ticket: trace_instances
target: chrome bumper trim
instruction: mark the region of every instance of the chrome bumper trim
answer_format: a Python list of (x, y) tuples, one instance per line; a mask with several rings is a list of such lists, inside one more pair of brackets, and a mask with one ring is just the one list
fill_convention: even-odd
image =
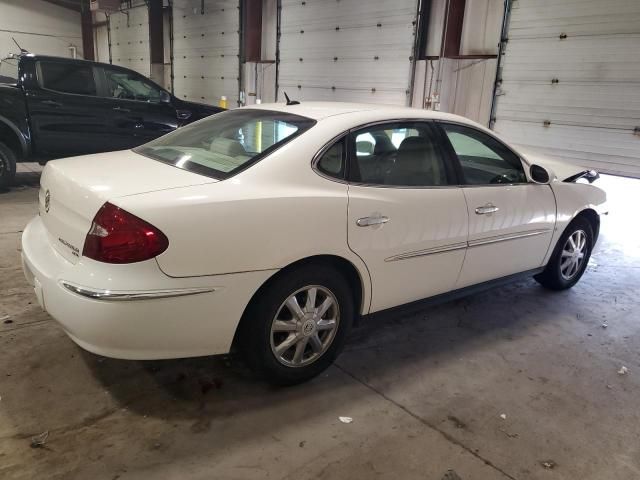
[(168, 298), (214, 292), (215, 288), (206, 287), (164, 290), (134, 291), (118, 291), (90, 288), (77, 285), (64, 280), (59, 282), (63, 287), (71, 292), (90, 299), (108, 301), (128, 301), (154, 299)]

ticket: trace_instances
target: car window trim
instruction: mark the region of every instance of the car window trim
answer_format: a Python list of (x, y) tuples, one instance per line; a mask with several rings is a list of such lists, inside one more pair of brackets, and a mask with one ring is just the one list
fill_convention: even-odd
[(131, 99), (118, 98), (108, 95), (108, 82), (106, 76), (106, 70), (120, 71), (125, 73), (129, 73), (133, 72), (143, 78), (144, 80), (165, 93), (169, 94), (170, 98), (174, 97), (166, 90), (148, 78), (138, 72), (115, 66), (106, 65), (106, 66), (100, 65), (102, 66), (97, 67), (101, 72), (102, 91), (100, 93), (100, 97), (110, 100), (129, 102), (134, 102), (138, 104), (164, 105), (164, 102), (158, 101), (146, 101)]
[(99, 98), (99, 89), (95, 66), (89, 63), (88, 67), (91, 71), (96, 89), (96, 94), (92, 95), (73, 93), (56, 90), (44, 87), (44, 78), (41, 67), (42, 63), (46, 63), (69, 64), (73, 64), (73, 62), (50, 60), (36, 60), (36, 78), (39, 89), (61, 95), (68, 95), (86, 98)]
[[(516, 152), (497, 137), (471, 125), (465, 123), (448, 120), (434, 120), (434, 123), (441, 133), (442, 140), (445, 144), (446, 148), (456, 163), (459, 177), (458, 181), (461, 188), (498, 187), (503, 186), (514, 186), (536, 184), (529, 179), (527, 169), (528, 163)], [(456, 152), (448, 137), (443, 125), (452, 125), (462, 127), (471, 130), (489, 137), (501, 145), (519, 159), (527, 182), (505, 183), (483, 184), (470, 184), (466, 183), (464, 173), (460, 161)]]
[[(433, 119), (415, 118), (402, 118), (400, 119), (388, 119), (371, 122), (366, 123), (349, 129), (347, 169), (348, 174), (346, 180), (349, 185), (378, 188), (414, 189), (412, 190), (425, 189), (433, 189), (458, 188), (460, 180), (458, 177), (458, 173), (453, 165), (448, 162), (448, 156), (443, 144), (436, 126)], [(356, 163), (355, 138), (354, 134), (358, 131), (371, 127), (388, 124), (404, 124), (402, 123), (415, 124), (424, 124), (432, 134), (437, 147), (442, 155), (443, 162), (445, 166), (446, 175), (448, 184), (446, 185), (421, 186), (401, 185), (387, 185), (372, 183), (353, 181), (351, 173), (359, 170)]]

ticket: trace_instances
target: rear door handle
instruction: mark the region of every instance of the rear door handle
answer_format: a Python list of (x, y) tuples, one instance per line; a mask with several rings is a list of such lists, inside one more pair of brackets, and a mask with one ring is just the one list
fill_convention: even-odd
[(475, 209), (475, 213), (479, 215), (488, 214), (490, 214), (499, 211), (499, 208), (491, 203), (489, 203), (483, 206), (480, 206)]
[(112, 108), (114, 109), (112, 110), (124, 113), (129, 113), (130, 111), (130, 109), (125, 108), (117, 106)]
[(56, 107), (61, 107), (62, 105), (61, 103), (53, 100), (42, 100), (41, 103), (45, 105)]
[(376, 225), (380, 225), (388, 222), (389, 218), (385, 216), (374, 216), (364, 217), (357, 219), (356, 224), (360, 227), (364, 227)]

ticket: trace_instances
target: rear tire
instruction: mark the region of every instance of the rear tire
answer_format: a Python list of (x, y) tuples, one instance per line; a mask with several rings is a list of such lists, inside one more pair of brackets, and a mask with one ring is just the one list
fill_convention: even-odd
[(16, 173), (16, 161), (17, 159), (15, 153), (4, 143), (0, 142), (0, 191), (9, 187), (13, 181)]
[(353, 295), (347, 281), (337, 270), (324, 265), (310, 264), (283, 273), (268, 285), (251, 303), (243, 316), (239, 330), (238, 345), (241, 354), (252, 369), (269, 382), (278, 385), (294, 385), (313, 378), (330, 366), (342, 349), (353, 321), (354, 313)]
[(586, 219), (578, 217), (571, 222), (560, 238), (544, 271), (533, 277), (543, 286), (552, 290), (564, 290), (572, 287), (579, 281), (587, 267), (593, 247), (593, 230), (591, 225)]

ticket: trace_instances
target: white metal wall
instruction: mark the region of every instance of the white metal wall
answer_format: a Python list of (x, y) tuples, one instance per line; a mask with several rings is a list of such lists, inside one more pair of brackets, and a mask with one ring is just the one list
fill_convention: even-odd
[(282, 92), (286, 91), (289, 97), (301, 100), (333, 100), (404, 105), (408, 103), (417, 0), (370, 0), (366, 2), (359, 0), (282, 0), (279, 77), (279, 99), (283, 98)]
[(200, 0), (174, 0), (173, 5), (173, 38), (174, 92), (180, 98), (188, 100), (217, 105), (221, 96), (227, 96), (229, 107), (237, 106), (239, 91), (239, 80), (240, 70), (239, 65), (240, 31), (239, 20), (240, 16), (238, 0), (204, 0), (204, 11)]
[(500, 95), (498, 99), (495, 130), (525, 149), (543, 153), (605, 172), (640, 177), (640, 120), (640, 0), (518, 0), (513, 3)]
[(144, 2), (136, 2), (133, 8), (114, 13), (109, 16), (110, 28), (111, 53), (112, 63), (134, 70), (148, 77), (150, 76), (150, 59), (149, 26), (148, 8)]

